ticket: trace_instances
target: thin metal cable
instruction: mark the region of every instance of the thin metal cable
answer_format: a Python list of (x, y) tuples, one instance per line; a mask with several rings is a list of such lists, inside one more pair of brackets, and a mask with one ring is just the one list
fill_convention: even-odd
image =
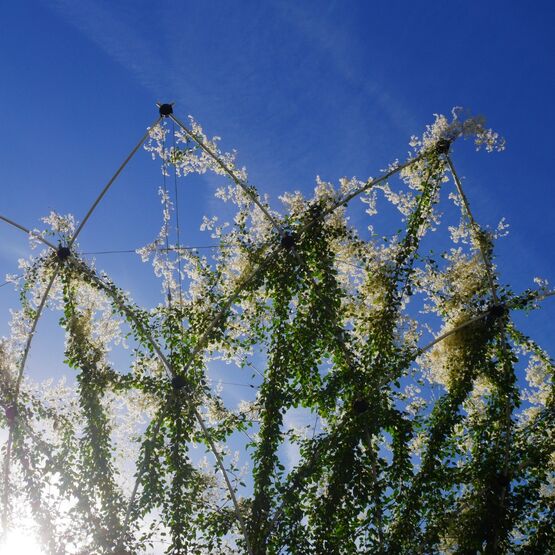
[[(474, 218), (467, 198), (463, 190), (461, 181), (448, 154), (445, 157), (454, 179), (455, 184), (465, 210), (482, 258), (487, 278), (494, 303), (499, 303), (492, 265), (489, 255), (485, 251), (480, 237), (481, 229)], [(512, 421), (511, 416), (512, 411), (508, 397), (505, 407), (505, 425), (503, 443), (504, 456), (503, 469), (503, 475), (508, 478), (509, 472), (509, 465)], [(512, 371), (510, 361), (507, 366), (508, 356), (506, 338), (505, 320), (502, 320), (500, 333), (501, 341), (501, 347), (504, 357), (504, 370), (508, 365)], [(505, 498), (507, 494), (507, 486), (504, 485), (501, 490), (500, 497), (501, 508), (505, 506)], [(497, 547), (499, 539), (499, 532), (496, 527), (492, 550), (497, 551)], [(497, 447), (502, 440), (500, 436), (496, 440)]]
[[(47, 301), (48, 296), (59, 272), (58, 267), (54, 272), (49, 282), (35, 314), (32, 326), (27, 339), (17, 376), (16, 388), (14, 394), (14, 406), (17, 407), (18, 398), (26, 363), (35, 331), (39, 320)], [(140, 147), (146, 140), (150, 132), (149, 128), (108, 182), (94, 202), (68, 243), (70, 249), (97, 206), (130, 160)], [(14, 430), (17, 422), (17, 410), (14, 419), (10, 427), (7, 444), (6, 453), (6, 460), (4, 468), (4, 480), (3, 513), (2, 518), (4, 526), (3, 533), (7, 533), (9, 493), (10, 464)], [(1, 215), (0, 219), (34, 237), (56, 251), (57, 247), (41, 236), (33, 234), (25, 227)], [(157, 125), (161, 118), (161, 115), (152, 126)]]
[[(171, 246), (168, 248), (155, 249), (161, 251), (190, 251), (205, 249), (232, 248), (240, 248), (236, 245), (229, 245), (221, 244), (219, 245), (211, 245), (189, 246), (180, 246), (178, 250), (176, 246)], [(95, 251), (83, 252), (82, 255), (94, 255), (117, 254), (136, 254), (138, 249), (142, 247), (138, 247), (135, 249), (111, 250)]]
[[(78, 268), (88, 275), (90, 279), (94, 282), (109, 295), (115, 303), (133, 322), (142, 332), (163, 365), (172, 377), (177, 374), (153, 337), (144, 327), (140, 321), (136, 318), (134, 313), (115, 295), (111, 288), (107, 285), (82, 261)], [(250, 545), (243, 517), (242, 517), (238, 501), (234, 491), (220, 453), (216, 446), (204, 421), (197, 409), (193, 406), (193, 411), (196, 419), (203, 432), (216, 459), (218, 465), (226, 483), (228, 491), (234, 505), (236, 516), (245, 539), (249, 555), (253, 555)], [(141, 475), (137, 475), (136, 481), (140, 481)], [(134, 499), (130, 499), (129, 504), (134, 503)], [(188, 368), (184, 368), (185, 373)]]
[[(166, 133), (164, 129), (163, 138), (163, 166), (162, 170), (163, 180), (163, 191), (164, 195), (163, 199), (164, 205), (164, 232), (166, 249), (165, 247), (166, 269), (166, 273), (170, 267), (169, 260), (169, 235), (170, 205), (166, 181), (167, 165), (166, 138)], [(167, 299), (169, 308), (171, 313), (172, 305), (171, 280), (171, 275), (166, 274)]]
[(285, 235), (283, 228), (271, 214), (267, 208), (262, 204), (257, 195), (253, 192), (253, 188), (241, 179), (223, 162), (219, 156), (215, 153), (172, 113), (169, 117), (207, 154), (211, 157), (226, 174), (235, 182), (266, 216), (281, 237)]
[[(175, 162), (176, 149), (175, 136), (175, 123), (172, 119), (172, 132), (174, 165), (174, 188), (176, 223), (177, 254), (178, 268), (179, 298), (181, 308), (183, 305), (182, 280), (182, 270), (181, 257), (179, 253), (181, 248), (180, 241), (180, 228), (179, 207), (179, 203), (177, 181), (177, 165)], [(181, 327), (183, 333), (183, 326), (181, 321)]]
[(220, 383), (224, 385), (228, 385), (246, 387), (256, 389), (257, 386), (256, 386), (252, 384), (246, 384), (231, 382), (227, 382), (219, 380), (217, 380), (217, 383)]
[(474, 218), (467, 198), (462, 187), (462, 183), (448, 154), (446, 154), (445, 158), (447, 162), (455, 183), (457, 191), (460, 197), (476, 241), (483, 262), (486, 275), (490, 288), (494, 302), (498, 303), (497, 289), (493, 277), (493, 271), (491, 266), (491, 262), (485, 252), (482, 243), (480, 239), (481, 229)]
[(246, 365), (253, 369), (260, 377), (264, 378), (264, 374), (256, 367), (252, 363), (248, 362), (247, 361)]
[(19, 275), (14, 276), (12, 280), (9, 280), (4, 282), (0, 284), (0, 288), (1, 288), (8, 285), (8, 284), (12, 284), (18, 281), (23, 277), (24, 277), (23, 274), (19, 274)]

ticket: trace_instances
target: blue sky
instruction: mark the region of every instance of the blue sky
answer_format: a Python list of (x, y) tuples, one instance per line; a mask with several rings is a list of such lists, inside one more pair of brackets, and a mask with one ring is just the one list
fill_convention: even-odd
[[(549, 26), (555, 14), (550, 2), (535, 2), (534, 11), (517, 2), (401, 2), (381, 3), (359, 2), (114, 2), (86, 0), (78, 2), (18, 2), (4, 7), (0, 40), (2, 127), (0, 138), (1, 213), (31, 227), (38, 226), (40, 217), (53, 209), (82, 217), (95, 196), (156, 115), (155, 100), (175, 100), (177, 114), (198, 117), (208, 133), (222, 135), (224, 147), (239, 149), (239, 161), (248, 167), (251, 181), (275, 200), (281, 192), (296, 189), (311, 191), (316, 174), (332, 182), (342, 176), (374, 176), (394, 158), (406, 156), (409, 135), (420, 132), (435, 112), (447, 113), (457, 104), (484, 115), (507, 139), (507, 150), (500, 154), (475, 153), (469, 143), (455, 146), (454, 156), (478, 220), (493, 227), (504, 215), (511, 226), (511, 235), (499, 244), (497, 261), (504, 277), (518, 288), (529, 287), (533, 276), (554, 277), (553, 243), (552, 130), (555, 126), (553, 65), (554, 39)], [(133, 248), (151, 239), (159, 223), (157, 188), (160, 183), (159, 170), (146, 153), (139, 153), (107, 196), (81, 236), (82, 251)], [(213, 191), (220, 182), (215, 178), (190, 179), (180, 184), (184, 243), (206, 244), (198, 230), (201, 215), (214, 211)], [(151, 302), (158, 290), (139, 264), (130, 267), (130, 256), (105, 256), (97, 261), (141, 302)], [(17, 258), (28, 252), (25, 236), (5, 226), (0, 227), (0, 274), (16, 271)], [(547, 301), (543, 312), (529, 318), (540, 337), (549, 340), (555, 330), (553, 301)], [(8, 308), (16, 299), (6, 287), (0, 289), (1, 333), (5, 333)]]
[[(512, 226), (514, 248), (529, 250), (539, 273), (551, 270), (547, 248), (555, 236), (551, 224), (550, 134), (554, 124), (553, 38), (548, 29), (555, 11), (549, 2), (535, 3), (533, 11), (520, 3), (494, 2), (389, 2), (235, 2), (107, 2), (86, 0), (78, 2), (19, 2), (4, 7), (0, 45), (3, 81), (0, 93), (3, 107), (0, 172), (3, 210), (32, 226), (49, 208), (83, 214), (91, 200), (156, 114), (155, 100), (175, 100), (177, 114), (194, 114), (210, 133), (222, 135), (225, 146), (237, 148), (254, 184), (274, 197), (284, 190), (311, 188), (316, 174), (333, 181), (342, 176), (375, 174), (392, 158), (405, 156), (409, 134), (420, 132), (435, 112), (448, 112), (453, 105), (462, 105), (482, 115), (507, 138), (508, 148), (503, 155), (474, 154), (470, 147), (458, 147), (455, 156), (468, 182), (469, 194), (480, 220), (493, 223), (505, 215)], [(157, 170), (144, 153), (105, 201), (118, 208), (122, 200), (140, 211)], [(108, 207), (91, 224), (82, 245), (92, 242), (109, 211)]]
[[(332, 182), (341, 177), (377, 175), (391, 160), (406, 156), (410, 134), (419, 134), (436, 112), (447, 113), (458, 104), (484, 116), (507, 140), (507, 150), (500, 154), (475, 153), (470, 143), (457, 143), (453, 154), (478, 221), (493, 226), (504, 216), (511, 226), (509, 237), (499, 243), (497, 262), (504, 278), (518, 289), (531, 286), (534, 275), (555, 281), (552, 156), (555, 115), (553, 4), (491, 1), (293, 2), (201, 2), (68, 0), (10, 2), (3, 6), (0, 36), (2, 131), (0, 138), (0, 213), (33, 228), (51, 209), (81, 217), (104, 184), (156, 115), (155, 101), (175, 101), (177, 115), (193, 114), (210, 134), (222, 135), (224, 147), (238, 149), (240, 162), (248, 167), (251, 182), (275, 200), (283, 190), (312, 190), (316, 174)], [(160, 183), (159, 168), (144, 151), (135, 158), (95, 214), (80, 240), (82, 251), (134, 248), (152, 239), (159, 222), (157, 188)], [(212, 195), (218, 179), (185, 179), (181, 186), (185, 244), (206, 244), (198, 231), (201, 215), (213, 211)], [(97, 260), (140, 302), (152, 302), (159, 289), (128, 256), (106, 256)], [(0, 227), (0, 275), (16, 271), (18, 257), (28, 254), (26, 237), (4, 225)], [(528, 317), (523, 326), (548, 345), (555, 346), (555, 303), (546, 300), (544, 310)], [(36, 348), (30, 360), (30, 371), (38, 372), (61, 353), (45, 347), (55, 332), (47, 320), (39, 329)], [(7, 287), (0, 288), (0, 334), (7, 332), (8, 307), (15, 305), (15, 296)]]

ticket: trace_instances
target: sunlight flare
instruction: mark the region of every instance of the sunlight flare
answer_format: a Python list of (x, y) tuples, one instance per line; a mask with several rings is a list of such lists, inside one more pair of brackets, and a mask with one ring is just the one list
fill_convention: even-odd
[(0, 544), (0, 555), (45, 555), (45, 553), (39, 545), (34, 536), (28, 532), (17, 530), (13, 530), (8, 533), (6, 541)]

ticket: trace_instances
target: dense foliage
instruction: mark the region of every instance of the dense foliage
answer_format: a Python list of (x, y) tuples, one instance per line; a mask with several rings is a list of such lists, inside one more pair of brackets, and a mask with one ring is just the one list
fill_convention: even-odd
[[(318, 180), (312, 199), (296, 193), (282, 195), (284, 214), (278, 212), (247, 183), (245, 171), (191, 120), (189, 129), (170, 113), (151, 129), (146, 148), (160, 161), (166, 178), (211, 171), (230, 180), (216, 195), (237, 209), (231, 226), (206, 217), (202, 225), (220, 244), (213, 257), (183, 248), (175, 234), (175, 202), (164, 183), (160, 190), (163, 219), (159, 237), (138, 252), (162, 280), (165, 301), (151, 310), (137, 306), (125, 292), (80, 255), (72, 216), (49, 215), (47, 231), (32, 233), (33, 242), (51, 244), (22, 264), (21, 309), (12, 313), (12, 335), (0, 342), (0, 421), (10, 434), (3, 452), (2, 507), (4, 531), (18, 525), (37, 528), (47, 554), (193, 553), (306, 554), (392, 553), (555, 553), (555, 480), (553, 363), (547, 353), (514, 325), (511, 312), (534, 309), (549, 292), (541, 280), (536, 288), (517, 294), (498, 280), (493, 245), (506, 226), (489, 231), (476, 223), (449, 154), (456, 139), (469, 136), (488, 151), (503, 149), (503, 141), (478, 118), (463, 120), (457, 110), (451, 121), (439, 115), (421, 138), (411, 138), (412, 151), (405, 163), (394, 163), (373, 180), (343, 179), (338, 188)], [(75, 375), (75, 384), (35, 384), (23, 374), (36, 323), (46, 306), (58, 312), (66, 335), (65, 362)], [(209, 367), (220, 359), (255, 371), (256, 395), (230, 407), (209, 377)], [(397, 208), (403, 229), (381, 237), (372, 228), (379, 206), (391, 218)], [(109, 358), (111, 347), (124, 344), (130, 352), (130, 367), (120, 368)], [(442, 206), (452, 201), (461, 219), (449, 228), (442, 223)], [(437, 230), (450, 234), (452, 245), (436, 254), (430, 237)], [(347, 212), (353, 198), (365, 202), (365, 215)], [(247, 450), (249, 465), (243, 468), (234, 449)], [(303, 415), (309, 426), (293, 426), (294, 415)]]

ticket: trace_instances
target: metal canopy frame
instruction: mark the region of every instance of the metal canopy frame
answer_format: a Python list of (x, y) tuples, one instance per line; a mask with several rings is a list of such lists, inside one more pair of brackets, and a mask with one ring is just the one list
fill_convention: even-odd
[[(268, 220), (282, 241), (282, 247), (292, 247), (293, 253), (300, 263), (305, 264), (294, 246), (283, 243), (288, 236), (288, 232), (260, 199), (253, 188), (222, 160), (220, 156), (173, 113), (173, 104), (157, 104), (160, 114), (143, 135), (101, 190), (65, 247), (69, 250), (71, 263), (109, 297), (114, 304), (121, 311), (142, 331), (154, 353), (171, 377), (186, 374), (197, 357), (208, 345), (212, 332), (223, 320), (235, 301), (240, 298), (241, 292), (267, 267), (273, 263), (281, 250), (277, 249), (267, 252), (273, 242), (269, 241), (259, 247), (260, 254), (266, 253), (263, 259), (251, 270), (240, 276), (236, 287), (221, 304), (220, 308), (201, 335), (183, 369), (178, 372), (172, 366), (159, 344), (127, 305), (119, 297), (111, 284), (102, 279), (82, 260), (74, 258), (71, 249), (96, 209), (127, 165), (148, 138), (152, 128), (156, 127), (164, 118), (169, 118), (241, 189)], [(427, 153), (422, 153), (390, 169), (378, 178), (368, 180), (362, 185), (339, 199), (298, 230), (301, 234), (342, 206), (346, 206), (350, 201), (423, 159)], [(60, 270), (57, 266), (51, 274), (34, 315), (18, 366), (13, 406), (17, 408), (21, 384), (32, 343), (40, 319)], [(195, 407), (193, 411), (196, 420), (206, 438), (224, 479), (249, 555), (253, 555), (245, 522), (223, 459), (201, 415)], [(449, 145), (438, 145), (438, 152), (444, 159), (453, 177), (463, 214), (468, 219), (472, 233), (479, 234), (480, 228), (474, 218), (449, 152)], [(10, 473), (14, 432), (17, 425), (17, 409), (9, 427), (3, 472), (4, 486), (2, 522), (6, 531), (8, 525)], [(438, 336), (428, 344), (414, 351), (413, 359), (427, 351), (448, 337), (490, 315), (489, 310)], [(41, 242), (59, 255), (60, 248), (42, 236), (4, 215), (0, 215), (0, 220)], [(139, 469), (127, 507), (124, 525), (118, 547), (121, 547), (129, 522), (141, 478), (147, 464)], [(481, 242), (477, 242), (495, 306), (498, 300), (491, 262), (482, 248)], [(555, 290), (536, 294), (533, 300), (539, 301), (555, 295)], [(278, 522), (281, 512), (279, 508), (270, 524), (271, 529)], [(350, 356), (345, 340), (340, 339), (342, 348)], [(155, 435), (159, 432), (161, 419), (154, 428)]]

